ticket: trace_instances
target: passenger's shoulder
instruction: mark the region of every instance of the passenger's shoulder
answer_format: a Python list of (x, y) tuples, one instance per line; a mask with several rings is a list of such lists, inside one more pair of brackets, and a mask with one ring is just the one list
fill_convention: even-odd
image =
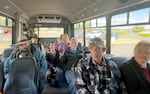
[(90, 60), (89, 56), (88, 58), (82, 58), (80, 59), (78, 64), (84, 66), (89, 65)]
[(110, 67), (118, 67), (116, 63), (114, 63), (116, 62), (110, 59), (105, 59), (105, 63), (106, 61)]
[(134, 63), (129, 61), (131, 60), (124, 62), (121, 67), (127, 67), (131, 65), (133, 64), (131, 63)]
[(38, 58), (42, 56), (42, 57), (45, 56), (44, 54), (40, 49), (36, 48), (34, 54), (33, 52), (33, 56), (39, 57)]

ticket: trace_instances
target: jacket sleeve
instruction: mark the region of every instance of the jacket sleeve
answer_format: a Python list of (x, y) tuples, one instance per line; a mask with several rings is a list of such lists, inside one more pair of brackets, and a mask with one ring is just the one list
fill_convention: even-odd
[(41, 45), (41, 51), (42, 51), (45, 56), (46, 54), (46, 52), (44, 47), (42, 43)]
[(60, 62), (59, 62), (58, 66), (63, 69), (64, 68), (64, 64), (68, 63), (67, 62), (67, 60), (66, 51), (65, 51), (63, 56), (60, 58)]
[(40, 70), (41, 78), (44, 79), (45, 79), (46, 72), (47, 68), (47, 64), (44, 54), (41, 54), (40, 64), (41, 66), (40, 65)]
[(36, 49), (35, 56), (36, 59), (38, 64), (41, 64), (39, 65), (40, 69), (40, 78), (44, 80), (45, 78), (47, 67), (47, 62), (45, 56), (40, 50)]
[(48, 53), (46, 53), (46, 60), (49, 62), (53, 61), (52, 60), (51, 55)]
[(12, 62), (11, 57), (10, 55), (4, 62), (4, 75), (6, 80), (8, 75), (8, 74), (11, 62)]
[[(112, 90), (113, 88), (116, 89), (119, 94), (123, 94), (122, 93), (125, 94), (126, 94), (125, 89), (125, 87), (122, 81), (121, 74), (121, 73), (118, 66), (117, 66), (115, 62), (110, 60), (109, 63), (111, 65), (111, 69), (113, 73), (114, 77), (113, 75), (113, 80), (112, 84), (113, 82), (112, 86)], [(123, 92), (124, 92), (125, 93), (123, 93)]]

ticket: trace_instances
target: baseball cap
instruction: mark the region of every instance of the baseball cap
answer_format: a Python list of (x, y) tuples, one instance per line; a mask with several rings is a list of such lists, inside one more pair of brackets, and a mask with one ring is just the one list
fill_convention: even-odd
[(105, 48), (104, 42), (101, 38), (97, 37), (90, 39), (89, 44), (89, 46), (87, 47), (92, 48), (90, 47), (95, 45), (101, 48)]

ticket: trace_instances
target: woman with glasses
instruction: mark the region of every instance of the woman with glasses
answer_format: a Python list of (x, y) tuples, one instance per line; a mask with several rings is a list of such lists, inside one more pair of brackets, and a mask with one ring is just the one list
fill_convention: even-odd
[(125, 84), (128, 94), (150, 94), (150, 63), (147, 62), (150, 62), (150, 41), (146, 41), (144, 40), (142, 41), (141, 41), (135, 46), (134, 51), (134, 56), (128, 61), (121, 66), (121, 71), (123, 79), (125, 83)]

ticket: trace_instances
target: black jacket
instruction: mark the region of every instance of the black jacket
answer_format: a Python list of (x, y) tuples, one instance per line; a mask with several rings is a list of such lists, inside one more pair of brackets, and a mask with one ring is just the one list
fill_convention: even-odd
[[(51, 64), (55, 67), (58, 65), (59, 61), (59, 51), (56, 50), (56, 54), (55, 57), (50, 53), (46, 53), (46, 60), (48, 61), (48, 65), (50, 65)], [(50, 66), (48, 66), (48, 67), (49, 67)]]
[(64, 53), (64, 54), (60, 60), (59, 67), (66, 71), (67, 70), (71, 70), (72, 67), (77, 65), (77, 64), (80, 58), (81, 60), (82, 56), (82, 51), (81, 53), (78, 49), (77, 52), (76, 54), (75, 54), (70, 51), (70, 48), (66, 49), (66, 51)]
[[(150, 81), (147, 80), (144, 74), (144, 69), (139, 66), (137, 62), (136, 62), (134, 58), (132, 58), (132, 59), (122, 65), (120, 69), (121, 69), (122, 76), (125, 83), (128, 94), (150, 94)], [(150, 74), (150, 66), (148, 63), (148, 69)]]

